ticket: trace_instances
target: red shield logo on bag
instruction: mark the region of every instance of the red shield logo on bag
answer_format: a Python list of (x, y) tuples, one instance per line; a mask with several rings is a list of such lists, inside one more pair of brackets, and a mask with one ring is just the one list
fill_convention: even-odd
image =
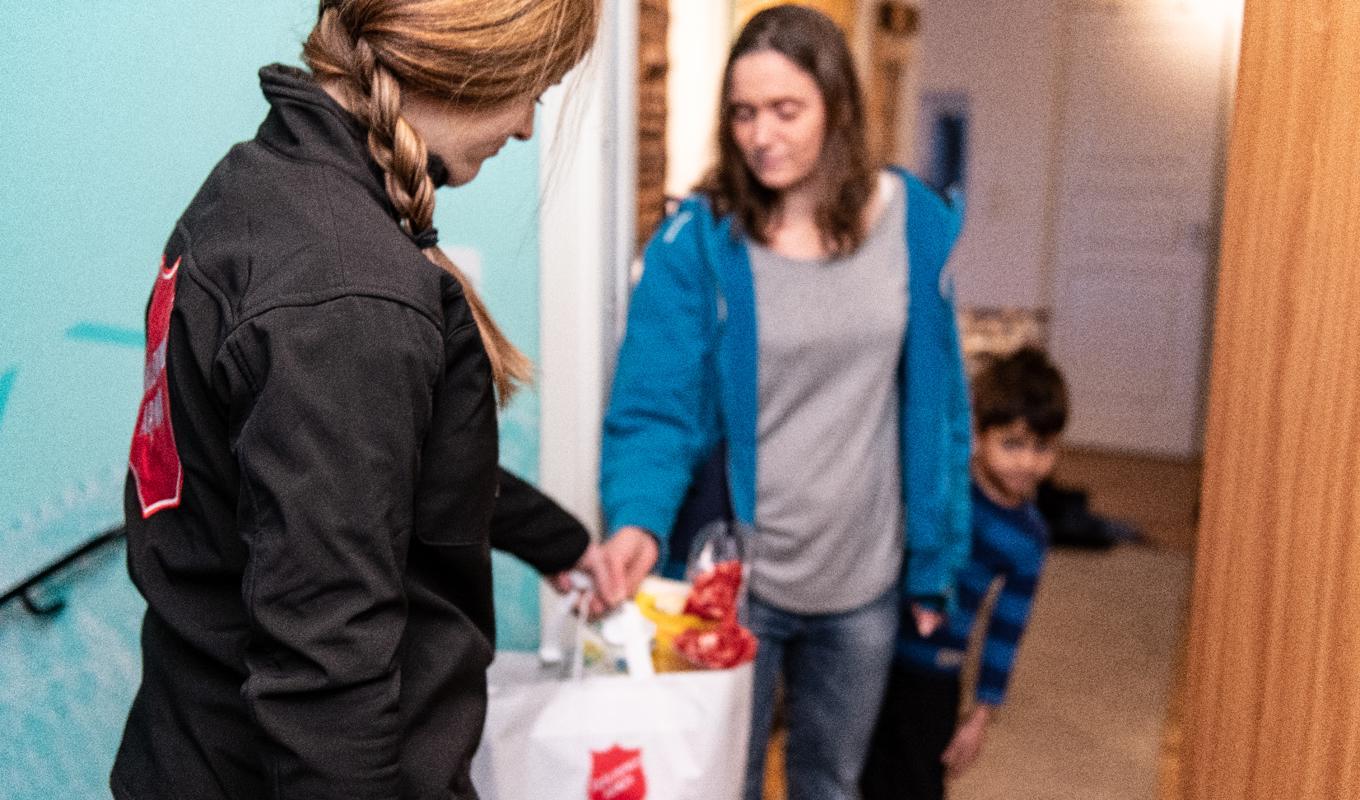
[(646, 782), (642, 762), (642, 753), (641, 749), (625, 750), (616, 745), (607, 751), (591, 753), (593, 762), (588, 794), (589, 800), (646, 800)]
[(148, 518), (158, 511), (179, 506), (183, 477), (170, 415), (170, 402), (166, 368), (166, 357), (171, 314), (174, 304), (180, 259), (167, 269), (164, 255), (153, 292), (147, 322), (146, 358), (144, 377), (144, 392), (133, 435), (129, 463), (136, 485), (143, 518)]

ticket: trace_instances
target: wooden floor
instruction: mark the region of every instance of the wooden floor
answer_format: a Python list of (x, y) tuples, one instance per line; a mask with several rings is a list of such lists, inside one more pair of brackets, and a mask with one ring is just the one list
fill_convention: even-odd
[[(1087, 489), (1094, 512), (1130, 523), (1143, 533), (1141, 545), (1124, 545), (1108, 553), (1055, 552), (1035, 610), (1029, 636), (1017, 670), (1010, 704), (990, 735), (980, 763), (951, 790), (951, 800), (997, 800), (1050, 798), (1148, 800), (1175, 777), (1181, 664), (1184, 652), (1185, 611), (1193, 552), (1201, 467), (1198, 463), (1116, 454), (1077, 451), (1063, 453), (1055, 476), (1060, 485)], [(782, 731), (775, 730), (766, 767), (765, 800), (784, 800)], [(1109, 642), (1110, 620), (1115, 620), (1122, 640)], [(1137, 657), (1118, 656), (1132, 649)]]
[(783, 728), (776, 728), (772, 734), (766, 765), (766, 775), (764, 787), (764, 800), (786, 800), (786, 791), (784, 783), (784, 748), (785, 732)]
[(1055, 480), (1061, 485), (1088, 489), (1093, 510), (1103, 515), (1131, 522), (1141, 530), (1147, 544), (1192, 555), (1197, 518), (1202, 467), (1199, 461), (1182, 461), (1086, 451), (1072, 451), (1062, 454), (1055, 471)]

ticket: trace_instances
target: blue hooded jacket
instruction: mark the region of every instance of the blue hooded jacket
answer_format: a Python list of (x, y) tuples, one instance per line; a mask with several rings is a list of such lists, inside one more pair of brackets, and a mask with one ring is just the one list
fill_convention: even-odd
[[(736, 519), (756, 527), (758, 362), (756, 302), (749, 252), (731, 217), (716, 217), (705, 197), (688, 197), (655, 235), (645, 251), (643, 276), (633, 293), (603, 431), (600, 487), (608, 531), (634, 524), (654, 533), (664, 544), (696, 469), (725, 437), (727, 445), (727, 475)], [(960, 344), (944, 267), (961, 227), (962, 213), (913, 176), (899, 169), (907, 189), (906, 236), (909, 262), (907, 326), (899, 371), (901, 410), (900, 435), (906, 546), (904, 594), (910, 597), (941, 597), (951, 604), (956, 575), (969, 553), (970, 511), (968, 463), (971, 425)]]

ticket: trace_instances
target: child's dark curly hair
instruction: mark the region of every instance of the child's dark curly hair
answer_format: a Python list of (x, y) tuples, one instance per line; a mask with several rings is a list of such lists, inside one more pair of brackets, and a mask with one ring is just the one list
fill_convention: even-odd
[(1060, 372), (1043, 351), (1027, 345), (1008, 355), (998, 357), (984, 366), (974, 378), (972, 388), (974, 417), (978, 431), (1011, 424), (1017, 420), (1023, 420), (1033, 433), (1043, 438), (1059, 434), (1066, 425), (1069, 410), (1066, 387)]

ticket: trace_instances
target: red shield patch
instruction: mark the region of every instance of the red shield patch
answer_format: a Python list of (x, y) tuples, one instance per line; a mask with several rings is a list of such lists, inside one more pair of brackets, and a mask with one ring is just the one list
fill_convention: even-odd
[(601, 752), (592, 751), (592, 769), (588, 793), (589, 800), (644, 800), (646, 796), (646, 784), (641, 749), (626, 750), (616, 745), (607, 751)]
[(180, 259), (167, 269), (164, 255), (153, 292), (147, 323), (146, 357), (144, 377), (144, 392), (133, 435), (129, 463), (136, 485), (143, 518), (148, 518), (158, 511), (179, 506), (183, 479), (182, 468), (177, 451), (170, 413), (170, 402), (166, 368), (166, 358), (170, 320), (174, 304)]

